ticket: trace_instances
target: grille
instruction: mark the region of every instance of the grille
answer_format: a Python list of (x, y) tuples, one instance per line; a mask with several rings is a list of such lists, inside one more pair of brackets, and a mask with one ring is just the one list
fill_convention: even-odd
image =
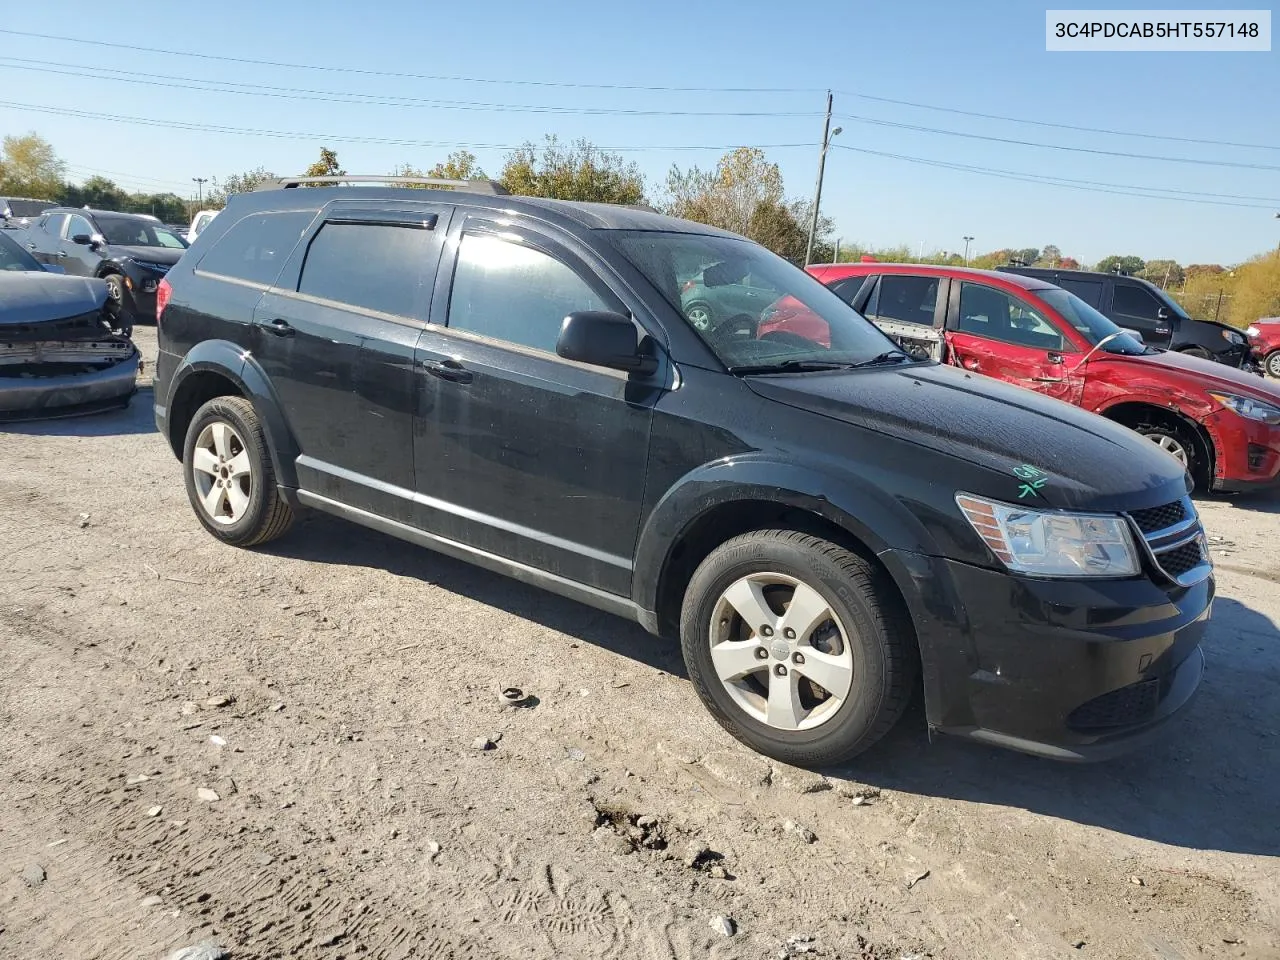
[(1068, 726), (1076, 730), (1094, 732), (1138, 724), (1151, 717), (1157, 709), (1163, 693), (1163, 680), (1153, 678), (1115, 690), (1089, 701), (1072, 711), (1067, 718)]
[(1169, 551), (1157, 554), (1157, 559), (1163, 570), (1175, 579), (1207, 561), (1199, 537), (1197, 539)]
[(1252, 472), (1258, 472), (1262, 470), (1266, 459), (1267, 452), (1267, 448), (1259, 445), (1248, 444), (1248, 469)]
[(1183, 521), (1186, 517), (1186, 510), (1184, 502), (1179, 500), (1156, 507), (1142, 510), (1132, 511), (1130, 515), (1144, 534), (1149, 534), (1167, 528)]

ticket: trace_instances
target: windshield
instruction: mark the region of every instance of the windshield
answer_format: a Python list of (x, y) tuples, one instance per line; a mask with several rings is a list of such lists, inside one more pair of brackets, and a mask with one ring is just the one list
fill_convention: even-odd
[(751, 241), (718, 236), (650, 231), (609, 231), (613, 243), (680, 313), (729, 370), (736, 372), (768, 372), (773, 369), (823, 369), (860, 364), (911, 361), (882, 332), (807, 273)]
[(1122, 328), (1074, 294), (1059, 288), (1036, 291), (1037, 296), (1052, 307), (1078, 331), (1091, 345), (1095, 346), (1105, 338), (1118, 333), (1122, 334), (1107, 342), (1103, 348), (1105, 352), (1134, 355), (1145, 353), (1147, 349), (1142, 342), (1129, 333), (1121, 333)]
[(16, 241), (0, 233), (0, 271), (42, 271), (43, 267), (35, 258), (26, 253)]
[(173, 232), (159, 224), (140, 219), (97, 216), (97, 224), (108, 244), (119, 245), (181, 249), (188, 245)]

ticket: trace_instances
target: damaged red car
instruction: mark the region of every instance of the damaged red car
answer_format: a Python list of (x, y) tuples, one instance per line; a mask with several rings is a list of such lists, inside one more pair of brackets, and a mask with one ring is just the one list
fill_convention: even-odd
[[(862, 263), (812, 266), (807, 270), (892, 337), (904, 350), (1043, 393), (1119, 422), (1150, 438), (1185, 465), (1199, 491), (1241, 492), (1280, 485), (1280, 387), (1264, 379), (1211, 361), (1146, 346), (1136, 334), (1122, 329), (1072, 293), (1043, 280), (1006, 273), (943, 266)], [(826, 335), (821, 319), (782, 299), (763, 315), (757, 337), (797, 336), (821, 343)]]

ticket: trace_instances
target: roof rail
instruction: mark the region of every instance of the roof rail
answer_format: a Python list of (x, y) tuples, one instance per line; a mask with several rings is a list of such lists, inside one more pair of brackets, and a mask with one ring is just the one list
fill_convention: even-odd
[(510, 195), (508, 191), (498, 182), (491, 180), (465, 180), (427, 177), (330, 175), (326, 176), (306, 176), (277, 178), (264, 181), (255, 187), (255, 191), (296, 188), (301, 186), (364, 183), (395, 185), (413, 185), (447, 187), (473, 192), (495, 195)]

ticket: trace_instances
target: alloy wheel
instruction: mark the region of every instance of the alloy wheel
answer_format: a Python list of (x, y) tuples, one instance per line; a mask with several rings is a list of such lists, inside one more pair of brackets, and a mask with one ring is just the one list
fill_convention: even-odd
[(224, 421), (213, 421), (205, 426), (197, 438), (192, 453), (193, 476), (202, 509), (216, 523), (230, 525), (239, 521), (249, 507), (254, 482), (252, 466), (244, 441), (234, 427)]
[(1188, 453), (1182, 442), (1174, 436), (1164, 433), (1148, 433), (1147, 437), (1162, 449), (1171, 454), (1185, 466), (1189, 463)]
[(756, 721), (779, 730), (809, 730), (831, 720), (849, 696), (853, 684), (854, 662), (847, 632), (828, 603), (815, 589), (792, 577), (776, 572), (759, 572), (742, 577), (726, 588), (715, 605), (710, 627), (711, 657), (716, 675), (737, 706)]
[(1266, 359), (1265, 368), (1267, 373), (1274, 378), (1280, 379), (1280, 349), (1271, 353)]
[(711, 315), (709, 309), (701, 305), (694, 305), (687, 311), (686, 316), (689, 322), (698, 330), (704, 332), (710, 328), (711, 324)]

